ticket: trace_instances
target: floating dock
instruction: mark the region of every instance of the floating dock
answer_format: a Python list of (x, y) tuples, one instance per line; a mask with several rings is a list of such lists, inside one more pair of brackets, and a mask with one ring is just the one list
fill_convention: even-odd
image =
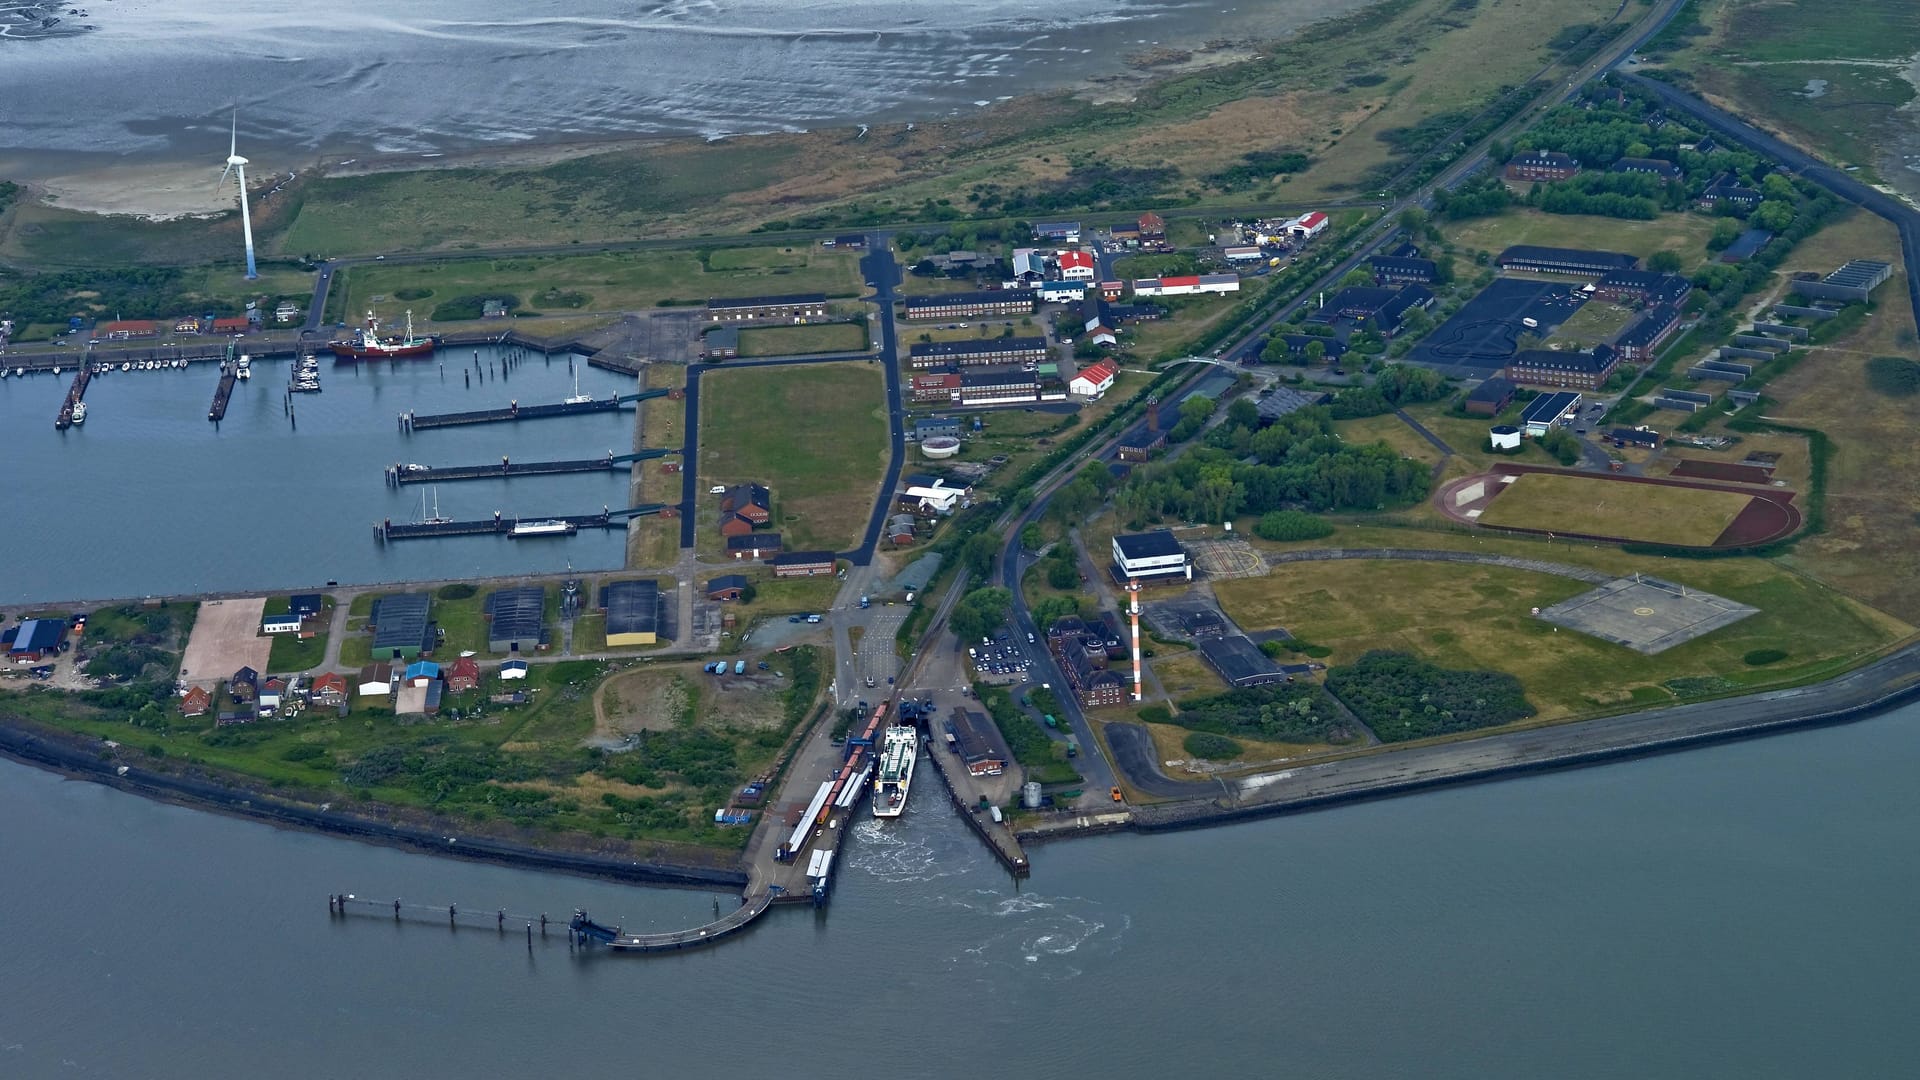
[(491, 519), (463, 521), (433, 521), (421, 523), (397, 523), (388, 518), (375, 526), (376, 537), (382, 542), (399, 540), (482, 535), (513, 535), (518, 527), (557, 524), (567, 528), (525, 532), (521, 535), (570, 535), (584, 528), (608, 529), (623, 526), (628, 518), (653, 515), (673, 516), (678, 510), (666, 504), (647, 504), (618, 511), (604, 510), (598, 514), (576, 515), (549, 515), (509, 518), (497, 512)]
[(385, 470), (388, 486), (473, 480), (484, 480), (508, 477), (550, 475), (614, 470), (620, 465), (680, 453), (680, 448), (652, 448), (638, 452), (622, 455), (609, 454), (603, 458), (528, 462), (513, 462), (503, 455), (499, 464), (448, 466), (430, 466), (415, 464), (396, 464)]
[(507, 407), (459, 412), (432, 414), (405, 413), (398, 418), (402, 432), (479, 424), (498, 423), (616, 411), (641, 401), (681, 393), (676, 389), (661, 388), (637, 393), (590, 400), (528, 405), (513, 401)]

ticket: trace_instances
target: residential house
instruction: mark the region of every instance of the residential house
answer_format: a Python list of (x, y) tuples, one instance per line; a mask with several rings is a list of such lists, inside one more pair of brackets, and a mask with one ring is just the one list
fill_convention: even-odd
[(1759, 190), (1741, 185), (1733, 174), (1724, 172), (1714, 178), (1701, 193), (1695, 203), (1703, 210), (1715, 210), (1724, 204), (1743, 212), (1756, 208), (1764, 198), (1763, 193)]
[(1143, 242), (1164, 240), (1166, 236), (1166, 224), (1162, 216), (1152, 212), (1145, 212), (1139, 218), (1137, 224), (1139, 237)]
[(1677, 181), (1684, 178), (1684, 171), (1672, 162), (1649, 158), (1624, 157), (1614, 162), (1609, 172), (1648, 175), (1654, 176), (1665, 182)]
[(423, 660), (416, 660), (405, 667), (403, 682), (407, 685), (419, 687), (440, 679), (441, 671), (440, 666), (435, 662)]
[(346, 678), (339, 673), (327, 672), (316, 677), (309, 692), (309, 700), (317, 707), (336, 708), (347, 701), (349, 688)]
[(260, 677), (256, 670), (250, 667), (242, 667), (228, 680), (228, 692), (234, 704), (249, 704), (258, 700)]
[(449, 691), (459, 693), (477, 688), (480, 682), (481, 674), (480, 664), (472, 657), (464, 656), (455, 660), (446, 670), (446, 680)]
[(190, 718), (204, 716), (212, 707), (212, 696), (206, 689), (196, 686), (189, 689), (181, 700), (180, 710), (183, 717)]

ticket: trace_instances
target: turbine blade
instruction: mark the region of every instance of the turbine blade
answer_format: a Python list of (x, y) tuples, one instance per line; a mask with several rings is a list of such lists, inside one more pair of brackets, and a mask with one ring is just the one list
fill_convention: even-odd
[(230, 129), (230, 157), (237, 155), (237, 105), (233, 112)]
[(223, 186), (227, 177), (231, 172), (233, 168), (232, 164), (228, 164), (216, 184), (216, 192)]

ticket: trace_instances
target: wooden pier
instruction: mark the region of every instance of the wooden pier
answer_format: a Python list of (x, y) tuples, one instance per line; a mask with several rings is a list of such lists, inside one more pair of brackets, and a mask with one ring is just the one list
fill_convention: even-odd
[(503, 455), (500, 464), (456, 466), (432, 466), (398, 463), (385, 470), (388, 486), (493, 479), (509, 477), (565, 474), (615, 470), (620, 465), (680, 453), (680, 448), (652, 448), (625, 455), (609, 454), (603, 458), (525, 462), (513, 462)]

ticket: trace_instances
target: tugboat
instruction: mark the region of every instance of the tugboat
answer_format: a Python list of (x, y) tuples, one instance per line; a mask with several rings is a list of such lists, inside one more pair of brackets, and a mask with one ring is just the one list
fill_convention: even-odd
[(78, 425), (83, 424), (86, 418), (87, 412), (87, 405), (82, 401), (77, 401), (72, 405), (71, 414), (71, 424)]
[(236, 362), (235, 374), (238, 379), (245, 381), (251, 379), (250, 355), (242, 354)]
[(404, 337), (381, 338), (378, 333), (379, 321), (370, 309), (363, 328), (358, 329), (352, 339), (332, 341), (328, 346), (338, 360), (350, 361), (405, 358), (431, 355), (439, 344), (439, 339), (433, 335), (415, 336), (410, 309), (406, 313), (406, 333)]

